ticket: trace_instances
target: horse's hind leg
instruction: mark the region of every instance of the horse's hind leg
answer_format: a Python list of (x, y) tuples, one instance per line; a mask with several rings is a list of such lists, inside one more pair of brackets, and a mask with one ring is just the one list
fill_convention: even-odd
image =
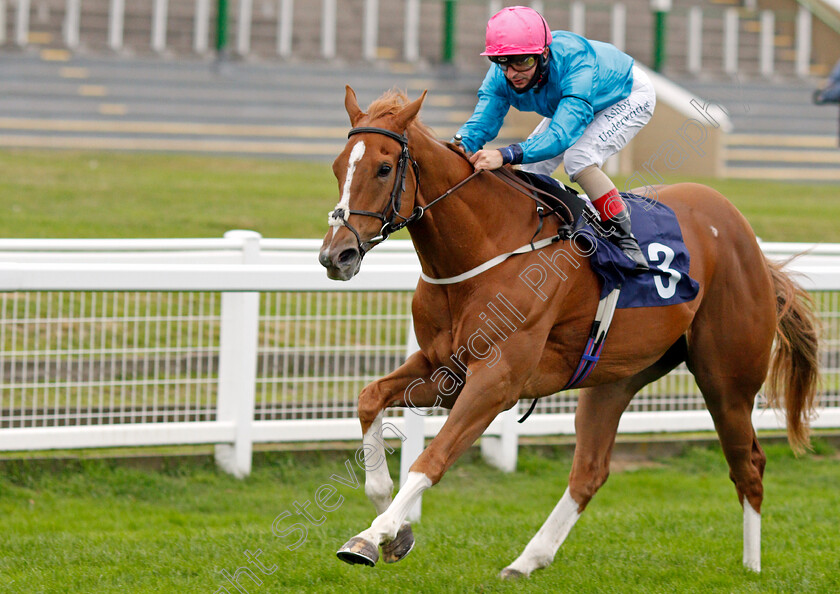
[(766, 457), (758, 442), (751, 420), (754, 400), (766, 376), (773, 336), (761, 337), (761, 316), (759, 310), (749, 320), (758, 326), (751, 328), (722, 328), (706, 319), (696, 319), (689, 343), (688, 365), (696, 380), (714, 422), (738, 497), (743, 506), (744, 522), (743, 564), (755, 572), (760, 571), (760, 516), (763, 493), (762, 480)]
[(550, 565), (557, 551), (591, 499), (608, 478), (610, 460), (620, 417), (636, 392), (645, 385), (663, 376), (685, 359), (685, 339), (680, 339), (652, 366), (636, 375), (615, 383), (581, 390), (575, 418), (576, 445), (568, 488), (546, 521), (518, 558), (501, 572), (500, 577), (507, 579), (526, 576), (535, 570)]

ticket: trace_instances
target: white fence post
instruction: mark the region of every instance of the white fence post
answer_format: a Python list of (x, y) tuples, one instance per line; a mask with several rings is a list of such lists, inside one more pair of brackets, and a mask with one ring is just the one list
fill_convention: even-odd
[(294, 10), (294, 0), (280, 0), (278, 13), (277, 36), (277, 51), (278, 55), (284, 58), (289, 58), (292, 54), (293, 8)]
[[(424, 416), (408, 407), (403, 410), (404, 428), (406, 437), (401, 446), (400, 479), (400, 488), (404, 485), (407, 480), (410, 467), (423, 451), (424, 447), (424, 433), (425, 429)], [(413, 320), (409, 320), (408, 327), (408, 337), (406, 351), (406, 358), (416, 352), (419, 348), (414, 331)], [(410, 510), (407, 517), (410, 522), (420, 521), (422, 509), (422, 495)]]
[(372, 61), (376, 59), (377, 55), (378, 40), (379, 10), (379, 4), (378, 0), (365, 0), (364, 8), (363, 39), (363, 56), (365, 60)]
[(108, 45), (111, 49), (116, 51), (122, 49), (124, 41), (124, 4), (125, 0), (110, 0), (109, 16), (108, 37)]
[(252, 12), (253, 6), (253, 0), (240, 0), (239, 7), (239, 13), (237, 31), (237, 53), (241, 56), (245, 56), (250, 52)]
[(620, 50), (624, 51), (626, 44), (626, 5), (622, 3), (616, 3), (612, 5), (611, 20), (611, 43)]
[(415, 62), (419, 60), (419, 38), (420, 16), (420, 5), (419, 0), (405, 0), (404, 23), (404, 59), (410, 63)]
[(209, 45), (209, 17), (210, 13), (209, 6), (209, 0), (196, 0), (195, 8), (193, 50), (200, 55), (208, 51)]
[(322, 56), (327, 59), (334, 59), (336, 55), (336, 31), (337, 9), (337, 0), (323, 0), (322, 22), (321, 35), (321, 46)]
[(481, 454), (487, 463), (505, 472), (514, 472), (516, 468), (518, 455), (518, 403), (509, 410), (501, 413), (497, 418), (501, 425), (500, 435), (483, 435), (480, 442)]
[(0, 44), (5, 43), (6, 39), (6, 0), (0, 0)]
[(584, 36), (585, 32), (585, 6), (583, 2), (576, 0), (570, 5), (570, 31), (579, 35)]
[(30, 0), (18, 0), (16, 19), (16, 26), (15, 41), (17, 45), (22, 47), (28, 45), (30, 6)]
[(67, 0), (66, 5), (66, 12), (63, 24), (63, 39), (66, 46), (71, 49), (77, 48), (79, 44), (80, 12), (80, 6), (81, 0)]
[(166, 47), (167, 19), (168, 17), (168, 0), (154, 0), (152, 20), (151, 43), (151, 48), (157, 52), (163, 52)]
[(811, 13), (807, 8), (800, 6), (797, 13), (796, 20), (796, 75), (803, 77), (810, 75), (810, 67), (812, 35), (812, 30)]
[(763, 10), (761, 13), (760, 54), (760, 71), (763, 76), (768, 77), (773, 75), (774, 71), (774, 49), (775, 27), (775, 17), (772, 10)]
[[(216, 444), (215, 449), (216, 463), (225, 471), (239, 478), (249, 475), (252, 464), (253, 426), (254, 420), (260, 295), (256, 292), (222, 292), (217, 407), (217, 420), (233, 422), (235, 426), (234, 444)], [(251, 231), (233, 230), (225, 233), (224, 238), (234, 238), (243, 240), (243, 264), (258, 264), (261, 234)]]
[(724, 50), (723, 57), (724, 73), (732, 75), (736, 74), (738, 69), (738, 38), (739, 18), (738, 9), (734, 8), (727, 8), (724, 14)]
[(700, 72), (702, 67), (702, 44), (703, 18), (702, 7), (694, 6), (689, 9), (688, 16), (687, 33), (687, 68), (690, 73), (696, 74)]

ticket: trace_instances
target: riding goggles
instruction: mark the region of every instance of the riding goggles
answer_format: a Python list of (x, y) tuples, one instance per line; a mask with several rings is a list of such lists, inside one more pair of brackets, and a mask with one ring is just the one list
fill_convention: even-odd
[(538, 59), (538, 55), (511, 55), (489, 56), (490, 61), (494, 63), (503, 70), (507, 70), (508, 66), (519, 72), (524, 72), (532, 68), (536, 65)]

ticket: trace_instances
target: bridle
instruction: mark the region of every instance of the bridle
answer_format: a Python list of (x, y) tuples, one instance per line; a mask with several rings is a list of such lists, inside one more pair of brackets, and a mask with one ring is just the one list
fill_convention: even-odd
[[(359, 127), (349, 130), (348, 139), (356, 134), (369, 133), (374, 133), (386, 136), (399, 142), (401, 146), (401, 152), (397, 163), (394, 184), (390, 196), (389, 202), (380, 213), (369, 211), (338, 208), (329, 213), (329, 224), (334, 227), (341, 226), (347, 227), (356, 237), (360, 254), (362, 257), (371, 249), (386, 239), (393, 233), (403, 228), (411, 222), (422, 217), (423, 211), (422, 207), (417, 206), (409, 217), (405, 217), (400, 214), (402, 195), (405, 191), (406, 174), (410, 163), (414, 171), (415, 183), (415, 201), (419, 191), (419, 166), (409, 153), (407, 137), (387, 129), (374, 127)], [(348, 218), (352, 214), (377, 218), (383, 223), (378, 235), (364, 243), (357, 230), (349, 223)]]
[[(388, 203), (381, 213), (369, 211), (338, 208), (329, 213), (329, 225), (333, 227), (345, 226), (355, 235), (361, 258), (371, 249), (388, 238), (393, 233), (420, 219), (429, 208), (458, 189), (481, 172), (476, 171), (425, 206), (416, 205), (408, 218), (400, 214), (402, 197), (406, 189), (406, 176), (410, 164), (414, 173), (415, 183), (414, 197), (415, 203), (420, 192), (419, 167), (416, 161), (410, 155), (407, 136), (380, 127), (359, 127), (349, 130), (348, 139), (356, 134), (371, 133), (383, 135), (397, 141), (401, 146), (401, 152), (396, 166), (395, 179)], [(348, 218), (352, 214), (371, 217), (379, 219), (383, 224), (378, 235), (363, 243), (357, 230), (349, 223)]]

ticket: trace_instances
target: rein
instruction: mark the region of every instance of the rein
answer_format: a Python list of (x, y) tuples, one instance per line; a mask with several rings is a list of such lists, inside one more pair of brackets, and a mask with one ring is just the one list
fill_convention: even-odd
[[(419, 166), (409, 153), (407, 135), (400, 134), (384, 128), (374, 127), (355, 127), (348, 132), (348, 139), (356, 134), (371, 133), (387, 136), (400, 143), (401, 151), (397, 166), (394, 185), (391, 192), (389, 202), (380, 213), (369, 211), (337, 208), (329, 213), (329, 225), (333, 227), (346, 226), (356, 237), (361, 258), (375, 246), (384, 241), (393, 233), (422, 218), (426, 210), (453, 193), (483, 172), (480, 170), (475, 171), (424, 206), (416, 205), (411, 214), (407, 218), (400, 214), (402, 196), (406, 188), (405, 184), (409, 163), (413, 169), (415, 180), (415, 203), (420, 191)], [(557, 216), (567, 228), (574, 224), (574, 218), (568, 206), (560, 202), (558, 206), (553, 207), (538, 196), (541, 194), (551, 199), (555, 197), (519, 178), (513, 173), (505, 169), (498, 169), (491, 172), (498, 178), (536, 202), (539, 219), (539, 225), (530, 242), (531, 249), (535, 249), (534, 240), (542, 229), (544, 218), (552, 215)], [(378, 235), (364, 242), (356, 229), (349, 223), (348, 218), (352, 214), (371, 217), (379, 219), (383, 224)], [(564, 217), (559, 212), (561, 206), (565, 210)], [(550, 238), (552, 242), (560, 238)], [(425, 280), (432, 280), (424, 275)]]

